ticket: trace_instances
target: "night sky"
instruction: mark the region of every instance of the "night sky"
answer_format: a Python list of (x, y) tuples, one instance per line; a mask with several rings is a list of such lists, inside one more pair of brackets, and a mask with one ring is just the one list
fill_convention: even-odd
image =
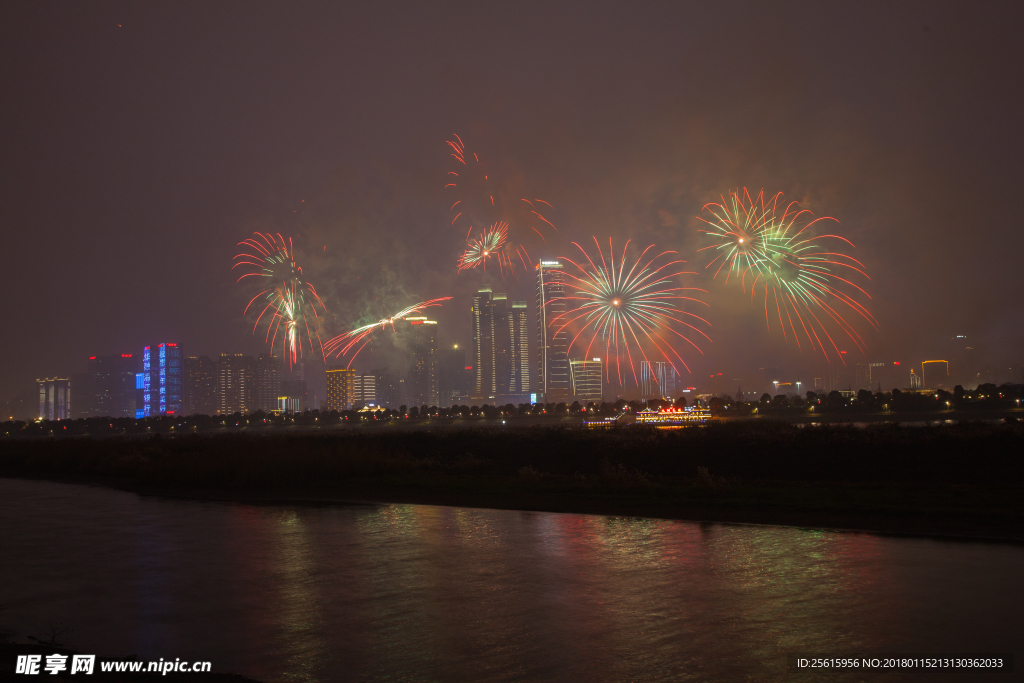
[[(699, 274), (687, 283), (706, 288), (712, 343), (689, 355), (695, 376), (714, 370), (740, 375), (766, 363), (808, 378), (821, 359), (766, 330), (763, 317), (737, 289), (707, 276), (697, 218), (703, 204), (738, 186), (783, 193), (818, 214), (834, 216), (872, 278), (868, 288), (879, 331), (860, 324), (869, 352), (852, 360), (920, 360), (942, 352), (953, 334), (967, 334), (992, 361), (1017, 366), (1024, 358), (1022, 287), (1022, 13), (1017, 3), (701, 3), (465, 3), (5, 3), (0, 8), (0, 82), (3, 91), (0, 203), (5, 265), (0, 271), (8, 309), (0, 341), (0, 401), (34, 389), (33, 379), (82, 371), (88, 355), (139, 351), (144, 344), (177, 340), (189, 355), (266, 350), (241, 312), (253, 292), (235, 283), (230, 267), (236, 244), (257, 229), (293, 235), (308, 273), (328, 305), (331, 333), (424, 299), (454, 296), (437, 314), (443, 344), (470, 342), (469, 295), (485, 281), (516, 299), (533, 299), (532, 273), (501, 280), (493, 273), (455, 272), (465, 235), (452, 230), (444, 186), (451, 161), (445, 141), (457, 133), (484, 158), (502, 184), (547, 200), (559, 235), (534, 257), (572, 255), (569, 241), (610, 237), (677, 250)], [(383, 346), (358, 364), (366, 368), (387, 363)]]

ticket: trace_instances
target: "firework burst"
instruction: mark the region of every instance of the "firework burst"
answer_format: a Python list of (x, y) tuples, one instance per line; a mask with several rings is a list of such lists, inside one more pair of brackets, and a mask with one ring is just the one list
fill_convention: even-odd
[(717, 255), (708, 265), (716, 278), (724, 271), (726, 283), (732, 277), (738, 278), (743, 292), (749, 285), (752, 302), (762, 298), (766, 324), (770, 330), (776, 317), (786, 342), (791, 336), (802, 352), (801, 338), (830, 361), (834, 358), (846, 363), (834, 337), (847, 336), (863, 353), (864, 341), (848, 318), (865, 321), (877, 330), (877, 322), (858, 298), (872, 298), (853, 279), (860, 275), (869, 280), (862, 263), (841, 250), (855, 247), (848, 239), (832, 234), (814, 235), (820, 222), (837, 220), (830, 217), (815, 217), (793, 200), (782, 208), (782, 192), (766, 199), (763, 189), (754, 199), (745, 188), (728, 194), (730, 199), (704, 206), (711, 218), (698, 217), (710, 227), (703, 231), (719, 242), (701, 250), (712, 250)]
[(408, 307), (391, 316), (360, 327), (335, 337), (324, 343), (325, 353), (339, 358), (351, 354), (348, 364), (349, 368), (359, 353), (372, 339), (374, 334), (389, 327), (394, 330), (395, 322), (421, 312), (427, 308), (440, 305), (453, 297), (444, 297), (418, 303)]
[(592, 258), (582, 246), (574, 242), (585, 258), (579, 263), (570, 258), (562, 259), (576, 267), (578, 274), (564, 271), (566, 296), (550, 300), (571, 302), (574, 308), (556, 316), (551, 322), (558, 334), (568, 329), (576, 331), (567, 348), (567, 353), (578, 343), (588, 358), (594, 345), (603, 346), (606, 360), (606, 377), (610, 378), (610, 372), (613, 362), (621, 386), (625, 369), (627, 378), (630, 373), (638, 386), (635, 361), (667, 361), (678, 372), (689, 367), (675, 347), (682, 343), (703, 353), (691, 337), (700, 337), (710, 342), (710, 338), (697, 327), (697, 323), (710, 324), (704, 319), (681, 308), (683, 302), (692, 302), (706, 306), (704, 302), (688, 294), (701, 289), (678, 286), (679, 276), (696, 274), (679, 268), (686, 261), (671, 258), (675, 251), (663, 251), (653, 255), (654, 245), (646, 247), (632, 263), (627, 262), (628, 240), (623, 248), (617, 264), (611, 238), (607, 259), (595, 236), (598, 258)]
[[(451, 196), (451, 225), (460, 230), (466, 228), (467, 250), (458, 263), (460, 271), (465, 269), (466, 258), (497, 224), (504, 224), (504, 238), (501, 246), (488, 250), (491, 256), (496, 251), (503, 253), (499, 260), (503, 275), (506, 270), (511, 273), (515, 262), (521, 263), (526, 270), (532, 262), (525, 244), (546, 240), (544, 233), (547, 229), (558, 230), (543, 212), (552, 207), (547, 201), (540, 199), (529, 199), (498, 190), (486, 167), (476, 152), (468, 151), (460, 136), (454, 135), (455, 140), (447, 141), (451, 157), (455, 160), (454, 169), (448, 172), (445, 189)], [(470, 238), (475, 230), (482, 230), (479, 238)]]
[(465, 253), (459, 258), (458, 267), (460, 271), (477, 267), (482, 265), (485, 270), (488, 259), (496, 259), (502, 274), (507, 270), (512, 271), (512, 263), (509, 251), (505, 249), (507, 237), (508, 224), (504, 222), (496, 222), (477, 237), (469, 240)]
[(313, 352), (313, 338), (323, 350), (320, 334), (321, 318), (317, 311), (317, 304), (325, 314), (326, 309), (312, 284), (305, 280), (302, 269), (296, 262), (291, 238), (286, 239), (279, 234), (267, 234), (255, 232), (255, 236), (238, 243), (244, 249), (235, 256), (232, 270), (239, 268), (247, 271), (238, 278), (239, 282), (248, 277), (259, 278), (261, 291), (252, 298), (246, 308), (244, 314), (256, 305), (264, 305), (253, 327), (253, 334), (263, 320), (267, 324), (266, 339), (273, 350), (278, 334), (282, 337), (281, 356), (287, 358), (290, 366), (303, 357), (303, 336)]

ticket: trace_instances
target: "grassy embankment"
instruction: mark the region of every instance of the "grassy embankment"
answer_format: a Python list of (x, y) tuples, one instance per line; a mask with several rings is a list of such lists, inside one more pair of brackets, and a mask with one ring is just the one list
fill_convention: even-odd
[(232, 434), (123, 439), (5, 439), (0, 442), (0, 476), (96, 482), (145, 493), (254, 501), (389, 501), (791, 525), (1024, 540), (1024, 424), (960, 424), (918, 428), (884, 424), (860, 428), (839, 426), (801, 427), (775, 422), (757, 421), (669, 431), (633, 427), (601, 432), (569, 428), (492, 428), (427, 431), (348, 431), (330, 434)]

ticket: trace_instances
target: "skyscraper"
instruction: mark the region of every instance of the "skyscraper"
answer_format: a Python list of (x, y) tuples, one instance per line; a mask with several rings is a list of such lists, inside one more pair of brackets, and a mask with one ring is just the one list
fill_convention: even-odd
[(181, 348), (177, 343), (164, 343), (155, 346), (144, 347), (142, 357), (142, 370), (135, 386), (141, 386), (142, 406), (136, 406), (136, 417), (148, 417), (158, 415), (172, 415), (181, 414), (183, 406), (183, 376), (184, 372)]
[(61, 420), (70, 418), (71, 402), (72, 398), (71, 387), (71, 380), (67, 378), (37, 379), (39, 394), (39, 415), (42, 420)]
[(217, 363), (207, 356), (185, 357), (183, 367), (183, 405), (182, 410), (184, 414), (195, 414), (212, 415), (217, 412), (218, 393), (217, 388)]
[(352, 409), (355, 398), (355, 370), (340, 366), (335, 366), (327, 369), (326, 376), (327, 395), (326, 406), (327, 410), (339, 412)]
[(371, 370), (371, 374), (375, 377), (375, 384), (376, 398), (378, 405), (391, 408), (396, 408), (402, 403), (399, 394), (399, 387), (395, 373), (386, 368), (378, 368)]
[(508, 316), (508, 304), (506, 294), (498, 293), (493, 293), (491, 297), (493, 329), (494, 367), (495, 380), (494, 385), (495, 390), (491, 397), (503, 397), (509, 394), (511, 379), (511, 339)]
[(472, 300), (472, 366), (474, 370), (474, 377), (470, 392), (472, 399), (485, 401), (497, 396), (495, 345), (494, 304), (492, 300), (492, 291), (490, 286), (482, 286)]
[(574, 399), (580, 402), (584, 407), (591, 402), (599, 405), (603, 399), (603, 363), (598, 357), (589, 361), (585, 360), (569, 360), (572, 382), (572, 388)]
[(256, 364), (255, 379), (255, 403), (252, 409), (270, 412), (278, 408), (278, 397), (282, 396), (281, 389), (281, 371), (282, 367), (281, 360), (270, 354), (260, 354)]
[(411, 392), (410, 399), (413, 405), (437, 406), (439, 402), (438, 390), (437, 355), (437, 322), (423, 317), (410, 317), (403, 319), (409, 324), (410, 344), (412, 355), (410, 373)]
[[(472, 306), (473, 326), (472, 364), (464, 367), (472, 367), (473, 379), (469, 389), (472, 400), (487, 402), (523, 401), (530, 392), (527, 304), (521, 301), (509, 303), (505, 294), (493, 293), (490, 286), (483, 286), (474, 297)], [(454, 394), (444, 400), (454, 400)]]
[(507, 313), (507, 326), (510, 339), (510, 351), (509, 356), (510, 376), (508, 393), (512, 396), (523, 397), (524, 401), (531, 390), (530, 375), (530, 361), (527, 301), (513, 301), (511, 307)]
[(560, 262), (542, 260), (534, 267), (537, 274), (537, 302), (538, 310), (537, 387), (538, 399), (547, 402), (563, 402), (569, 399), (570, 392), (569, 365), (567, 355), (567, 335), (564, 330), (560, 332), (552, 322), (566, 311), (565, 297), (565, 276)]
[(353, 402), (354, 406), (362, 407), (372, 404), (377, 405), (376, 376), (372, 374), (355, 374), (353, 381)]
[(252, 357), (241, 354), (221, 353), (217, 367), (217, 413), (222, 414), (245, 413), (255, 411), (256, 395), (255, 379), (256, 371), (256, 361)]
[(182, 414), (182, 374), (183, 373), (181, 348), (175, 343), (158, 344), (159, 399), (159, 414), (164, 415)]

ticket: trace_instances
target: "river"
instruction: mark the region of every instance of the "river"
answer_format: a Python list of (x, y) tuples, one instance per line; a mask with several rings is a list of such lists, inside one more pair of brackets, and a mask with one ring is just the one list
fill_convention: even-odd
[[(1018, 660), (1024, 637), (1024, 547), (769, 527), (413, 505), (255, 505), (146, 497), (99, 487), (0, 478), (0, 605), (0, 627), (20, 639), (45, 633), (50, 622), (68, 626), (64, 640), (78, 651), (113, 656), (213, 661), (214, 670), (238, 673), (264, 681), (533, 681), (826, 680), (787, 669), (786, 652), (1015, 652)], [(869, 680), (978, 680), (977, 674), (957, 676), (949, 671), (873, 677)], [(859, 673), (829, 675), (828, 680), (867, 680)]]

